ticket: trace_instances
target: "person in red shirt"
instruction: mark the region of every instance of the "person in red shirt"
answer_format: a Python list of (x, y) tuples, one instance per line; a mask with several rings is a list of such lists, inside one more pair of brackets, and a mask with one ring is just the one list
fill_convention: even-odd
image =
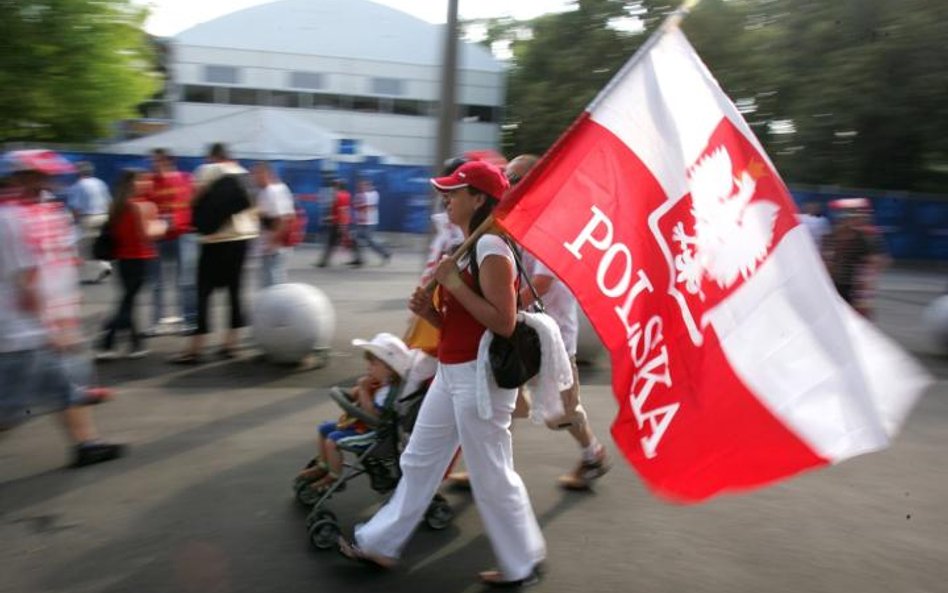
[[(197, 251), (197, 237), (193, 230), (191, 218), (192, 184), (188, 174), (177, 170), (172, 155), (165, 149), (158, 148), (152, 152), (152, 173), (150, 177), (152, 185), (150, 198), (157, 208), (159, 218), (165, 221), (168, 227), (166, 234), (157, 241), (158, 263), (154, 266), (152, 327), (148, 333), (155, 335), (170, 329), (170, 325), (181, 320), (185, 331), (196, 328), (197, 312), (196, 269)], [(178, 293), (179, 319), (166, 315), (165, 288), (169, 283), (170, 269), (173, 265)]]
[[(338, 179), (333, 182), (333, 201), (326, 222), (328, 226), (326, 247), (319, 262), (316, 267), (328, 267), (331, 256), (336, 247), (348, 239), (349, 228), (351, 223), (351, 194), (347, 191), (345, 181)], [(357, 242), (351, 241), (349, 245), (353, 252), (353, 259), (349, 262), (350, 266), (357, 267), (362, 265), (361, 254)]]
[(168, 227), (167, 222), (159, 218), (157, 207), (148, 199), (150, 184), (147, 176), (142, 172), (135, 170), (125, 170), (121, 175), (109, 213), (108, 223), (114, 245), (114, 256), (117, 261), (119, 276), (123, 292), (116, 311), (106, 328), (106, 333), (101, 342), (97, 360), (110, 360), (119, 357), (113, 349), (117, 332), (126, 329), (130, 331), (131, 347), (128, 358), (141, 358), (148, 354), (134, 320), (135, 301), (158, 255), (154, 241), (166, 234)]
[[(474, 500), (500, 567), (479, 574), (481, 582), (490, 586), (518, 587), (536, 583), (540, 577), (538, 569), (545, 557), (545, 542), (522, 479), (514, 469), (510, 425), (518, 390), (504, 389), (480, 380), (486, 353), (478, 361), (481, 341), (486, 331), (510, 337), (516, 324), (516, 275), (513, 251), (500, 235), (486, 233), (476, 240), (477, 275), (476, 279), (467, 256), (458, 263), (449, 257), (441, 261), (434, 275), (443, 296), (436, 307), (427, 289), (418, 287), (409, 301), (410, 310), (441, 330), (436, 375), (422, 403), (412, 435), (400, 459), (402, 475), (394, 494), (369, 521), (356, 527), (353, 539), (339, 538), (340, 553), (350, 558), (372, 562), (384, 567), (392, 567), (421, 520), (460, 443), (468, 466)], [(461, 228), (466, 239), (486, 220), (509, 185), (504, 173), (495, 166), (479, 160), (463, 164), (451, 175), (430, 180), (444, 197), (449, 220)]]

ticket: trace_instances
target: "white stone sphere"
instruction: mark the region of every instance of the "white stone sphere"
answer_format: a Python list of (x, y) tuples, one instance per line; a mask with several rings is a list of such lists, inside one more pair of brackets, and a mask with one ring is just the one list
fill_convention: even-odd
[(579, 325), (578, 329), (576, 358), (577, 362), (589, 365), (595, 365), (599, 363), (600, 359), (604, 358), (606, 353), (605, 348), (601, 342), (599, 337), (595, 330), (582, 310), (583, 309), (579, 309)]
[(266, 288), (258, 293), (253, 307), (252, 328), (254, 340), (270, 360), (279, 363), (292, 364), (301, 362), (313, 350), (329, 348), (335, 329), (335, 313), (331, 302), (324, 292), (313, 286), (297, 283), (281, 283)]
[(924, 326), (935, 343), (944, 350), (948, 351), (948, 295), (944, 295), (934, 300), (925, 310), (922, 319)]

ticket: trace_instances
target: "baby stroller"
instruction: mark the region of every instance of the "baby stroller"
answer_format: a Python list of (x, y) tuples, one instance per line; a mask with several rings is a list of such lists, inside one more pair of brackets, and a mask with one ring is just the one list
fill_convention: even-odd
[[(310, 542), (319, 550), (334, 548), (341, 533), (338, 517), (325, 507), (332, 496), (344, 490), (349, 482), (363, 474), (368, 475), (370, 487), (380, 494), (389, 494), (395, 489), (400, 478), (399, 455), (406, 445), (420, 406), (434, 373), (435, 361), (420, 351), (416, 351), (411, 370), (400, 389), (393, 389), (388, 395), (379, 418), (369, 416), (351, 400), (340, 387), (330, 388), (330, 396), (345, 412), (367, 424), (372, 430), (367, 433), (338, 441), (339, 449), (355, 458), (344, 462), (342, 475), (325, 491), (313, 492), (308, 481), (299, 479), (293, 482), (298, 502), (313, 507), (305, 520)], [(446, 528), (454, 518), (454, 511), (440, 494), (436, 494), (425, 513), (424, 520), (429, 529), (440, 530)]]

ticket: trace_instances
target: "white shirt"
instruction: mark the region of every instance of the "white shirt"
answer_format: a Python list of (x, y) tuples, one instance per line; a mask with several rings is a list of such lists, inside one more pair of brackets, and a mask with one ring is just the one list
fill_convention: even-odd
[[(295, 211), (293, 197), (291, 192), (287, 185), (283, 183), (272, 183), (261, 190), (257, 197), (257, 205), (261, 216), (268, 218), (278, 218), (294, 215)], [(266, 249), (273, 244), (273, 232), (267, 229), (264, 233), (265, 242), (264, 243)]]
[[(490, 255), (497, 255), (505, 258), (512, 263), (511, 279), (516, 279), (516, 268), (513, 254), (508, 244), (501, 238), (497, 235), (491, 234), (486, 234), (477, 239), (477, 259), (479, 270), (483, 265), (484, 259)], [(469, 266), (469, 258), (466, 256), (459, 261), (459, 269), (463, 269)]]
[(523, 253), (523, 262), (525, 270), (532, 280), (539, 275), (552, 277), (553, 281), (548, 290), (545, 294), (540, 295), (546, 311), (559, 325), (562, 336), (567, 352), (571, 356), (575, 356), (577, 347), (578, 325), (578, 314), (577, 301), (565, 284), (556, 277), (554, 273), (541, 262), (528, 253)]
[(35, 349), (44, 344), (46, 332), (37, 315), (22, 310), (20, 303), (20, 289), (17, 284), (20, 274), (39, 265), (34, 253), (29, 249), (23, 232), (25, 212), (20, 207), (13, 205), (0, 205), (0, 352), (12, 352)]
[(352, 206), (355, 212), (355, 223), (359, 225), (378, 225), (378, 211), (379, 195), (377, 191), (373, 189), (368, 191), (356, 193), (353, 200)]
[(79, 180), (68, 190), (67, 206), (79, 216), (106, 215), (111, 201), (111, 196), (107, 186), (102, 180), (92, 177), (87, 177)]

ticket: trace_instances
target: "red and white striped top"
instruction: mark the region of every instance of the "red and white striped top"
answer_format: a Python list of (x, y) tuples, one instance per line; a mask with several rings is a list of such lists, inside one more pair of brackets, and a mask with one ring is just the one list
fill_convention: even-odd
[(78, 332), (81, 320), (81, 293), (79, 287), (78, 265), (80, 261), (76, 252), (75, 237), (70, 216), (59, 202), (24, 204), (27, 243), (35, 254), (38, 267), (37, 284), (42, 301), (41, 319), (48, 328), (54, 331)]

